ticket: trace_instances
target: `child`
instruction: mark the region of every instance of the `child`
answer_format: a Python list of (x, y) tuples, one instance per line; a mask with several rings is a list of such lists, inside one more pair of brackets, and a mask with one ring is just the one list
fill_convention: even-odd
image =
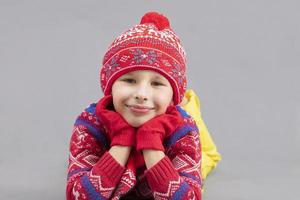
[(92, 104), (81, 113), (75, 123), (70, 143), (70, 152), (66, 193), (68, 200), (75, 199), (201, 199), (202, 178), (201, 173), (201, 147), (198, 129), (194, 121), (179, 105), (183, 99), (186, 87), (185, 64), (186, 66), (185, 53), (179, 39), (172, 30), (166, 17), (157, 13), (152, 12), (144, 15), (140, 23), (117, 38), (110, 47), (104, 57), (101, 72), (101, 86), (105, 96), (96, 103)]

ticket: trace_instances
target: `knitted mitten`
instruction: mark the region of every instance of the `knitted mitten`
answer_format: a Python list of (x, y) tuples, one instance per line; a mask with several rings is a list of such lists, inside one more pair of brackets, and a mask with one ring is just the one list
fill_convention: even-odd
[(136, 132), (135, 128), (129, 125), (123, 118), (120, 114), (115, 111), (114, 110), (112, 100), (112, 96), (108, 95), (99, 100), (99, 101), (96, 107), (96, 114), (99, 118), (99, 121), (106, 127), (109, 138), (111, 142), (111, 146), (117, 145), (128, 146), (134, 146), (135, 144), (135, 132)]
[(136, 169), (137, 169), (145, 165), (144, 157), (142, 153), (141, 152), (136, 150), (137, 149), (132, 149), (131, 153), (130, 154), (129, 158), (127, 162), (127, 167), (130, 169), (136, 174)]
[(146, 149), (154, 149), (164, 151), (163, 142), (164, 139), (172, 134), (175, 130), (183, 121), (183, 120), (176, 108), (176, 106), (169, 106), (164, 114), (158, 116), (148, 121), (139, 128), (136, 135), (137, 149), (137, 150)]

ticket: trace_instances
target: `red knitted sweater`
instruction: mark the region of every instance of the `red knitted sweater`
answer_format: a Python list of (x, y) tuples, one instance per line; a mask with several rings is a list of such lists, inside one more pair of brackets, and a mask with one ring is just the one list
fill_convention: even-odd
[(96, 104), (92, 104), (82, 112), (75, 122), (70, 142), (69, 155), (69, 161), (66, 192), (67, 200), (100, 199), (157, 199), (161, 200), (170, 199), (201, 199), (201, 189), (202, 185), (201, 170), (201, 148), (198, 130), (194, 121), (181, 107), (177, 106), (177, 109), (183, 118), (185, 123), (176, 129), (174, 133), (164, 141), (165, 152), (166, 156), (155, 165), (147, 170), (145, 166), (139, 168), (135, 174), (130, 168), (121, 166), (108, 152), (110, 145), (108, 138), (102, 124), (100, 124), (95, 113)]

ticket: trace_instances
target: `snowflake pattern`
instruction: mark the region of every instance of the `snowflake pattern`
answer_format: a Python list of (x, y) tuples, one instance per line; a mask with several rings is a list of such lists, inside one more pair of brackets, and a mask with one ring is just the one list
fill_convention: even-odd
[(142, 63), (140, 62), (145, 61), (149, 64), (152, 65), (156, 63), (157, 63), (158, 58), (160, 55), (161, 54), (157, 53), (153, 50), (151, 50), (147, 52), (145, 50), (145, 53), (142, 49), (138, 48), (136, 49), (132, 49), (131, 52), (133, 55), (132, 62), (130, 63)]
[(138, 63), (142, 62), (143, 59), (147, 57), (147, 55), (140, 49), (135, 49), (131, 50), (131, 51), (134, 57), (132, 58), (132, 62)]
[(181, 68), (179, 64), (173, 61), (173, 68), (170, 73), (170, 74), (178, 80), (178, 84), (181, 85), (183, 84), (184, 80), (184, 74), (185, 74), (183, 69)]
[(162, 62), (165, 66), (170, 67), (171, 67), (171, 65), (168, 60), (162, 60)]
[(153, 63), (157, 62), (157, 58), (158, 56), (154, 50), (149, 50), (151, 51), (147, 52), (148, 60), (146, 61), (150, 64), (154, 64)]
[(119, 66), (119, 63), (117, 62), (119, 58), (119, 55), (117, 55), (113, 57), (110, 62), (105, 69), (105, 76), (108, 77), (115, 71), (116, 71)]

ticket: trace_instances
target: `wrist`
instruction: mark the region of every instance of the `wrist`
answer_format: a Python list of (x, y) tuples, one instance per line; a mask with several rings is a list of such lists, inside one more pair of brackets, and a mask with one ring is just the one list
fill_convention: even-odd
[(145, 162), (147, 169), (149, 169), (157, 163), (163, 158), (164, 158), (165, 155), (163, 151), (150, 149), (147, 149), (143, 150), (143, 153)]
[(109, 152), (111, 155), (120, 165), (125, 166), (126, 163), (130, 154), (131, 148), (133, 147), (127, 146), (123, 146), (115, 145), (110, 148)]

